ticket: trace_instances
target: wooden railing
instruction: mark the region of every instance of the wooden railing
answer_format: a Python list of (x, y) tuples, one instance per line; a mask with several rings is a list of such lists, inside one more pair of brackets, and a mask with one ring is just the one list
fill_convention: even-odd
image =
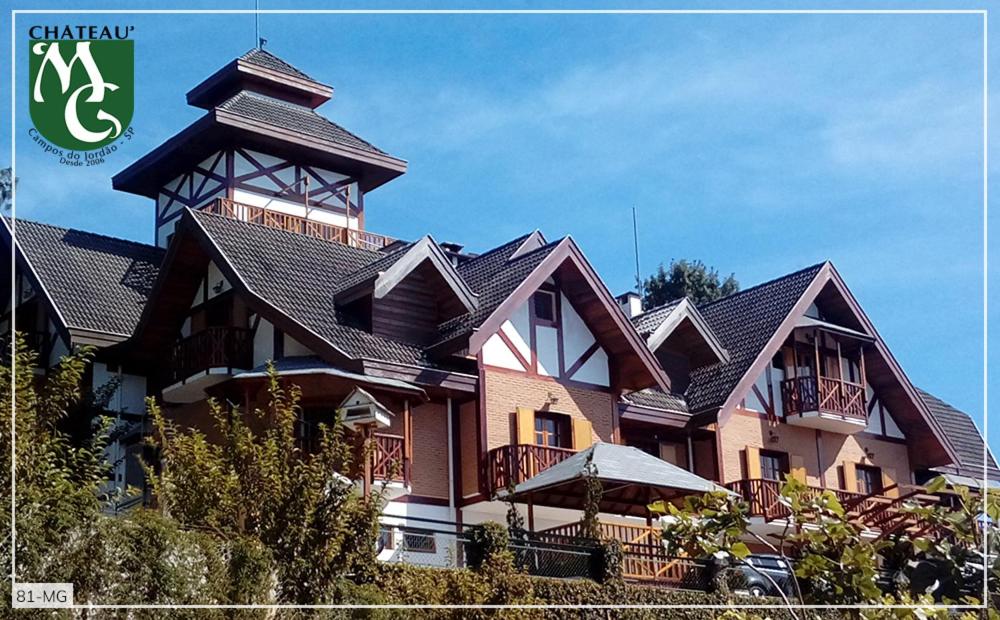
[(246, 204), (223, 198), (219, 198), (202, 208), (203, 211), (224, 216), (242, 221), (264, 225), (269, 227), (310, 236), (355, 247), (378, 251), (395, 242), (392, 238), (365, 231), (317, 221), (267, 208)]
[(226, 327), (210, 327), (196, 333), (178, 342), (173, 348), (171, 368), (173, 381), (180, 381), (200, 372), (212, 368), (247, 369), (252, 368), (253, 348), (252, 331), (246, 328)]
[[(616, 539), (622, 543), (622, 575), (629, 580), (653, 582), (674, 587), (700, 588), (709, 576), (710, 567), (704, 562), (689, 558), (668, 556), (662, 541), (662, 529), (658, 526), (652, 526), (603, 522), (599, 523), (601, 539)], [(582, 523), (576, 522), (547, 529), (536, 533), (540, 540), (559, 544), (581, 539)]]
[(812, 411), (829, 412), (863, 420), (867, 420), (866, 393), (862, 385), (835, 378), (806, 376), (787, 379), (781, 382), (783, 408), (785, 416), (801, 414)]
[(376, 480), (383, 480), (408, 483), (410, 479), (410, 462), (405, 456), (405, 438), (400, 435), (374, 433), (373, 474)]
[[(742, 479), (724, 485), (730, 490), (738, 494), (749, 506), (749, 515), (762, 517), (767, 521), (784, 518), (790, 515), (789, 509), (781, 502), (781, 482), (763, 479)], [(827, 490), (833, 493), (844, 508), (849, 512), (860, 513), (888, 499), (869, 495), (836, 489), (824, 489), (817, 487), (809, 487), (809, 492), (817, 496)]]
[(517, 444), (498, 447), (489, 451), (486, 458), (484, 479), (487, 487), (486, 491), (489, 494), (506, 489), (510, 484), (516, 485), (527, 480), (541, 472), (575, 454), (575, 450), (529, 444)]

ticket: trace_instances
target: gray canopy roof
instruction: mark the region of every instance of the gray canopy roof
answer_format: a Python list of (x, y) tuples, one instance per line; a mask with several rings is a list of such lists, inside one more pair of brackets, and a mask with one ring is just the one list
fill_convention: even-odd
[(596, 470), (596, 476), (604, 487), (600, 511), (618, 514), (647, 516), (647, 505), (658, 500), (670, 501), (688, 495), (716, 491), (729, 492), (721, 486), (631, 446), (599, 442), (517, 485), (512, 493), (515, 499), (530, 499), (535, 504), (578, 509), (582, 507), (586, 493), (584, 487), (587, 462), (591, 457)]

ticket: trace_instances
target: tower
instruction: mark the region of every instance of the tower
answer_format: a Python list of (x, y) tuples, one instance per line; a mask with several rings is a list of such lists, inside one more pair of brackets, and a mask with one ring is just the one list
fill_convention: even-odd
[(155, 200), (155, 242), (165, 248), (185, 207), (212, 211), (239, 219), (270, 225), (349, 244), (378, 249), (392, 240), (364, 231), (364, 198), (367, 193), (406, 172), (406, 162), (383, 151), (316, 112), (315, 108), (331, 99), (334, 91), (264, 49), (255, 48), (221, 68), (187, 93), (187, 104), (207, 110), (205, 115), (115, 176), (112, 187)]

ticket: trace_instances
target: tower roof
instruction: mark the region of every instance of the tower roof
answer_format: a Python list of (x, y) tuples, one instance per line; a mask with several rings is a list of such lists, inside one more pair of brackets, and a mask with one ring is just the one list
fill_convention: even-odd
[(407, 166), (405, 161), (391, 155), (316, 112), (315, 108), (332, 97), (333, 89), (313, 79), (289, 63), (262, 49), (253, 49), (228, 64), (187, 93), (187, 103), (207, 110), (205, 115), (113, 177), (113, 188), (149, 197), (156, 197), (163, 185), (191, 169), (192, 165), (221, 150), (237, 146), (249, 148), (349, 175), (356, 179), (362, 191), (369, 191), (403, 174)]
[(310, 108), (315, 108), (332, 98), (333, 88), (316, 80), (289, 63), (269, 52), (256, 47), (226, 65), (204, 80), (187, 93), (187, 102), (193, 106), (210, 109), (239, 91), (253, 91)]

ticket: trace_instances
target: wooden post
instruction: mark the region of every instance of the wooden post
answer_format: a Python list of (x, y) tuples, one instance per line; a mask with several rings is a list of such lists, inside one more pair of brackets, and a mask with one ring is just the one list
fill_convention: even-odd
[(528, 517), (528, 530), (533, 533), (535, 531), (534, 516), (534, 512), (533, 495), (530, 493), (527, 499)]
[(374, 457), (374, 453), (371, 449), (372, 425), (366, 424), (362, 426), (362, 435), (363, 439), (362, 446), (362, 452), (364, 459), (363, 484), (363, 494), (367, 497), (371, 491), (373, 480), (372, 462)]

